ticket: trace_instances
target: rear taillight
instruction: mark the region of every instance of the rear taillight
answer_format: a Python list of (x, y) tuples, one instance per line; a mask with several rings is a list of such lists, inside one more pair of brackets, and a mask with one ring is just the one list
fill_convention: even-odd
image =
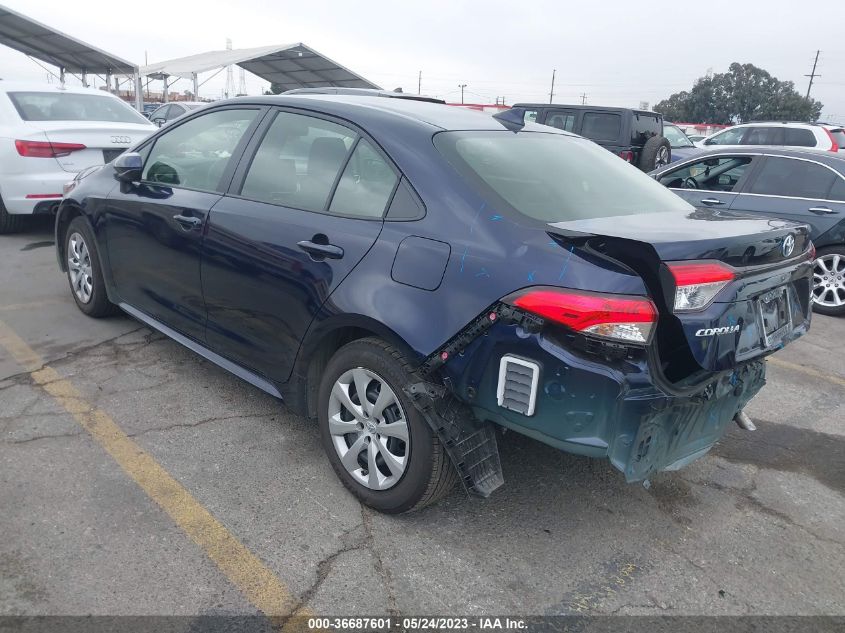
[(26, 157), (54, 158), (70, 155), (72, 152), (86, 149), (86, 145), (74, 143), (56, 143), (40, 141), (20, 140), (15, 140), (15, 147), (20, 155)]
[(822, 128), (827, 134), (829, 138), (832, 145), (831, 146), (828, 151), (834, 152), (838, 152), (840, 148), (834, 136), (828, 128)]
[(679, 312), (700, 310), (708, 306), (719, 292), (729, 283), (736, 278), (735, 270), (727, 265), (720, 262), (674, 262), (666, 264), (674, 278), (676, 286), (674, 305), (674, 311)]
[(657, 309), (651, 300), (645, 297), (604, 294), (575, 290), (551, 288), (531, 288), (519, 292), (506, 299), (507, 302), (526, 311), (567, 327), (575, 331), (624, 342), (644, 344), (648, 342), (658, 316)]
[(618, 155), (627, 162), (632, 163), (634, 162), (634, 155), (633, 151), (629, 150), (620, 151)]

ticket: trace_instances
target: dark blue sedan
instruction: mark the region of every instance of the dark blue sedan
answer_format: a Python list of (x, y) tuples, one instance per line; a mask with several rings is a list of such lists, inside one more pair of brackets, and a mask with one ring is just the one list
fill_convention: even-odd
[(813, 242), (818, 250), (814, 273), (813, 294), (814, 309), (820, 313), (837, 316), (845, 315), (845, 155), (824, 151), (763, 147), (748, 147), (743, 149), (707, 151), (654, 172), (654, 177), (690, 203), (699, 207), (752, 213), (764, 217), (789, 219), (809, 225)]
[(589, 140), (505, 114), (496, 117), (406, 98), (318, 94), (236, 99), (185, 115), (103, 168), (85, 171), (69, 188), (55, 223), (58, 258), (77, 306), (93, 318), (124, 311), (286, 403), (294, 411), (316, 419), (328, 458), (348, 490), (380, 512), (403, 512), (434, 502), (460, 480), (467, 489), (485, 496), (502, 483), (495, 427), (513, 429), (571, 453), (609, 458), (630, 482), (682, 466), (707, 452), (733, 420), (746, 430), (754, 427), (742, 409), (764, 384), (764, 358), (808, 330), (813, 250), (806, 225), (698, 209)]

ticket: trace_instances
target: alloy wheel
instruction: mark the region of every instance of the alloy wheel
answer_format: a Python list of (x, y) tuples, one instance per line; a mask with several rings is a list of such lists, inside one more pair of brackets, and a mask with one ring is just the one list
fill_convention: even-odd
[(666, 165), (669, 163), (669, 150), (664, 146), (658, 147), (658, 149), (655, 161), (655, 169)]
[(813, 301), (822, 306), (835, 308), (845, 305), (845, 256), (834, 253), (830, 253), (817, 258), (814, 265), (813, 294)]
[(370, 370), (359, 367), (344, 372), (337, 380), (332, 389), (328, 405), (328, 425), (333, 445), (344, 468), (361, 485), (374, 490), (386, 490), (396, 485), (404, 474), (409, 460), (410, 442), (407, 418), (398, 397), (385, 380)]
[(83, 303), (90, 303), (93, 291), (93, 280), (90, 253), (83, 237), (80, 233), (74, 232), (70, 237), (68, 243), (68, 271), (72, 288), (77, 298)]

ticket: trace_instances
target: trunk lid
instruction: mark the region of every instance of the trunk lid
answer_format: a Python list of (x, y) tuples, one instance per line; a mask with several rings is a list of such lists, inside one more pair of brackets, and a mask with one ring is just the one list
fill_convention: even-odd
[[(561, 222), (549, 225), (549, 233), (559, 241), (578, 239), (588, 248), (627, 265), (643, 278), (660, 313), (655, 339), (660, 364), (670, 382), (678, 382), (703, 373), (730, 370), (745, 361), (775, 350), (806, 331), (810, 317), (811, 262), (809, 253), (811, 246), (808, 226), (797, 223), (709, 209), (698, 209), (688, 212), (668, 212), (610, 217)], [(678, 284), (669, 267), (670, 262), (720, 261), (733, 269), (735, 278), (727, 282), (708, 304), (699, 309), (686, 311), (675, 309), (675, 297)]]
[(111, 122), (77, 121), (34, 121), (27, 124), (33, 130), (33, 139), (43, 135), (52, 143), (67, 143), (84, 145), (85, 149), (73, 151), (66, 155), (54, 158), (64, 171), (76, 173), (89, 166), (105, 164), (130, 147), (139, 142), (158, 129), (154, 125)]

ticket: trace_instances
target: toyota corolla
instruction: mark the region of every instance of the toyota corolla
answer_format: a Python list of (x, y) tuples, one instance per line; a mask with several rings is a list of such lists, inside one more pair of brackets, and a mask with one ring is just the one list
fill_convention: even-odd
[(58, 259), (78, 308), (95, 318), (123, 311), (283, 401), (291, 410), (316, 419), (326, 454), (342, 483), (363, 502), (383, 512), (406, 512), (440, 499), (459, 479), (468, 490), (485, 496), (502, 484), (496, 428), (509, 428), (571, 453), (608, 458), (629, 482), (645, 480), (655, 472), (679, 468), (707, 452), (732, 422), (754, 428), (742, 409), (765, 383), (765, 357), (808, 331), (814, 249), (805, 224), (695, 208), (644, 174), (587, 140), (546, 126), (527, 124), (513, 111), (495, 117), (410, 98), (312, 94), (240, 99), (215, 105), (175, 121), (107, 166), (82, 174), (61, 205), (55, 228)]

